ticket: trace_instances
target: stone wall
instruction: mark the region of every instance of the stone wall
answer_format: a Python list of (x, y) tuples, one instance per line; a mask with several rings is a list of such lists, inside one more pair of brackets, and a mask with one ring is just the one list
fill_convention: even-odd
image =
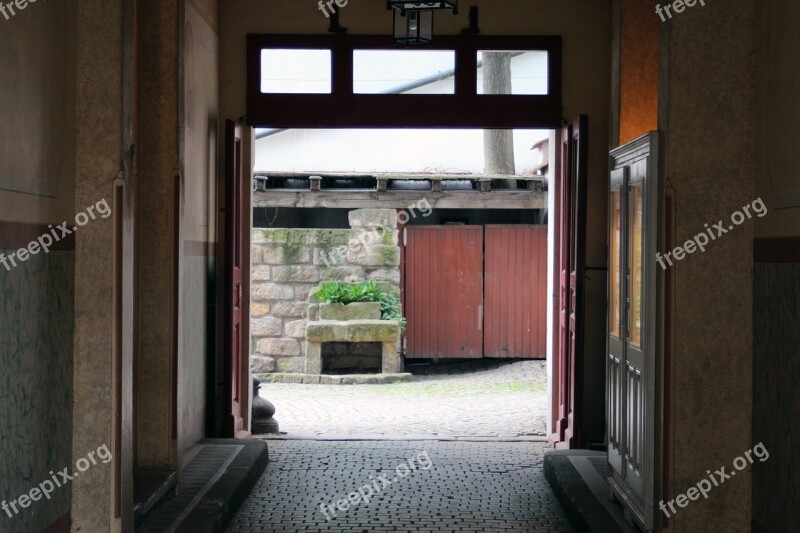
[(253, 351), (251, 365), (253, 373), (286, 372), (305, 372), (305, 335), (309, 289), (325, 281), (386, 281), (399, 286), (400, 276), (400, 253), (396, 211), (389, 209), (363, 209), (352, 211), (349, 215), (351, 229), (254, 229), (252, 237), (252, 284), (251, 329)]

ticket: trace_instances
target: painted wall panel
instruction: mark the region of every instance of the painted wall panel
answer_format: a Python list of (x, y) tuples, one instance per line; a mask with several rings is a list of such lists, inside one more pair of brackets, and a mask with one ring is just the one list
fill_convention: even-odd
[[(0, 253), (6, 258), (33, 239), (48, 231), (47, 225), (73, 219), (75, 208), (74, 180), (76, 7), (73, 2), (40, 2), (0, 17)], [(49, 472), (72, 466), (75, 240), (64, 240), (56, 250), (32, 256), (15, 268), (0, 263), (0, 482), (0, 500), (12, 501), (50, 477)], [(0, 512), (0, 530), (12, 532), (40, 531), (69, 511), (72, 499), (70, 487), (55, 491), (50, 500), (36, 502), (13, 517)]]
[(183, 243), (180, 303), (180, 328), (178, 372), (178, 454), (183, 453), (206, 435), (206, 385), (208, 360), (214, 349), (213, 315), (215, 308), (214, 270), (217, 215), (217, 193), (218, 81), (218, 38), (216, 32), (191, 2), (186, 2), (183, 41), (184, 70), (181, 87), (183, 144), (181, 157), (183, 170), (182, 182), (183, 196), (181, 219), (181, 236)]
[[(72, 458), (73, 295), (75, 254), (71, 250), (34, 256), (21, 266), (8, 271), (0, 265), (0, 392), (0, 499), (11, 501), (50, 477), (49, 472), (73, 467)], [(0, 514), (0, 530), (9, 533), (39, 531), (69, 511), (71, 498), (70, 486), (55, 491), (50, 500), (35, 502), (33, 506), (10, 518), (4, 512)], [(8, 255), (10, 250), (0, 249), (0, 253)]]
[(796, 433), (797, 415), (800, 411), (800, 350), (800, 264), (755, 263), (754, 276), (753, 443), (762, 442), (771, 455), (768, 461), (755, 463), (753, 467), (753, 519), (771, 532), (784, 530), (787, 524), (800, 524), (800, 508), (796, 504), (800, 499), (800, 458)]

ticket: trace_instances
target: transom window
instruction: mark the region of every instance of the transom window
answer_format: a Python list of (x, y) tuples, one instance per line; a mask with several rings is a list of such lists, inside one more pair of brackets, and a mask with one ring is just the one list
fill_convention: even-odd
[(248, 35), (248, 123), (253, 126), (288, 127), (425, 127), (554, 128), (559, 126), (561, 117), (561, 37), (440, 36), (432, 46), (421, 49), (397, 47), (389, 36), (311, 35), (255, 35)]

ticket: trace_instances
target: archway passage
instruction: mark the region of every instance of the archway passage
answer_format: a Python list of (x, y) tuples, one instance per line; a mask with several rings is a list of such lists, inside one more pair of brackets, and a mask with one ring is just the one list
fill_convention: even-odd
[[(248, 123), (256, 129), (252, 249), (252, 334), (262, 382), (261, 395), (275, 404), (283, 435), (269, 437), (273, 461), (228, 530), (239, 531), (268, 523), (276, 531), (427, 527), (474, 531), (498, 529), (572, 531), (553, 494), (544, 482), (541, 454), (548, 445), (547, 344), (547, 182), (556, 147), (554, 131), (560, 124), (560, 38), (443, 38), (429, 53), (456, 52), (453, 68), (402, 87), (380, 90), (362, 83), (358, 73), (359, 54), (378, 54), (391, 47), (384, 37), (250, 36), (248, 43)], [(309, 367), (311, 330), (322, 326), (319, 284), (336, 281), (351, 286), (374, 280), (395, 285), (406, 310), (418, 305), (431, 319), (409, 321), (404, 374), (339, 375), (309, 373), (309, 368), (334, 368), (325, 362), (324, 335), (314, 336), (323, 364)], [(386, 226), (378, 255), (348, 245), (363, 230), (362, 211), (388, 210), (387, 220), (423, 202), (435, 216), (422, 222)], [(421, 274), (436, 255), (447, 266), (463, 255), (450, 237), (458, 232), (473, 237), (474, 262), (469, 283), (457, 268), (450, 278), (432, 284), (442, 291), (421, 290), (408, 279)], [(504, 89), (486, 81), (493, 54), (506, 54), (510, 69), (545, 59), (545, 82), (529, 90), (510, 79)], [(287, 86), (279, 57), (287, 50), (331, 66), (331, 79), (295, 79)], [(426, 147), (436, 147), (435, 156), (483, 153), (477, 170), (458, 160), (459, 176), (447, 176), (454, 164), (426, 164)], [(516, 156), (501, 157), (515, 140), (519, 128), (539, 128), (538, 138), (524, 140)], [(384, 168), (397, 147), (422, 168)], [(459, 342), (445, 343), (439, 338), (464, 336), (469, 326), (475, 350), (459, 354)], [(344, 238), (341, 264), (331, 264), (327, 243)], [(441, 242), (415, 247), (416, 234), (441, 232)], [(532, 153), (545, 154), (535, 165), (514, 165)], [(434, 134), (461, 135), (455, 142), (434, 142)], [(422, 327), (435, 317), (441, 322), (434, 332)], [(393, 135), (415, 137), (395, 142), (380, 142)], [(424, 351), (440, 344), (445, 351)], [(343, 341), (338, 333), (327, 340)]]

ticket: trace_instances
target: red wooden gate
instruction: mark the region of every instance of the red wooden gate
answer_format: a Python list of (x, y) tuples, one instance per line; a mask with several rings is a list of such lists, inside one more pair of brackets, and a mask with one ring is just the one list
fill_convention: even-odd
[(502, 358), (546, 358), (546, 298), (547, 276), (547, 226), (487, 225), (485, 231), (485, 284), (484, 357)]
[(481, 318), (483, 291), (483, 226), (409, 226), (406, 232), (405, 269), (405, 311), (408, 322), (407, 341), (407, 358), (480, 358), (483, 354), (482, 322)]
[(410, 226), (406, 232), (404, 277), (405, 281), (404, 302), (408, 324), (406, 358), (544, 358), (546, 354), (546, 226), (486, 226), (476, 226)]

